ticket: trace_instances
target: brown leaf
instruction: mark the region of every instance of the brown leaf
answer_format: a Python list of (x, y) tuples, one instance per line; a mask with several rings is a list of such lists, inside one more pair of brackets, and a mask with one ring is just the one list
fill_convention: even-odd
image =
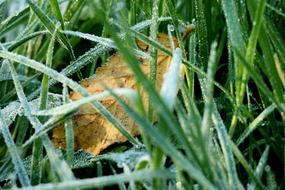
[[(89, 103), (80, 107), (80, 111), (73, 119), (75, 145), (75, 149), (81, 148), (97, 156), (102, 150), (115, 143), (123, 142), (127, 140), (112, 124), (101, 116)], [(121, 56), (119, 54), (115, 54), (110, 57), (108, 64), (97, 69), (95, 77), (83, 80), (80, 82), (83, 87), (87, 89), (90, 94), (93, 94), (105, 91), (103, 84), (111, 88), (131, 88), (136, 89), (136, 82), (133, 73)], [(120, 105), (111, 97), (101, 100), (101, 103), (121, 122), (132, 135), (137, 136), (140, 132), (134, 121), (130, 118)], [(166, 55), (159, 51), (158, 50), (157, 65), (157, 81), (156, 86), (159, 91), (163, 77), (163, 76), (166, 71), (171, 60), (171, 57)], [(52, 140), (56, 147), (66, 147), (64, 126), (61, 126), (53, 129)], [(168, 48), (170, 48), (169, 36), (165, 34), (159, 34), (158, 37), (159, 42)], [(141, 60), (141, 69), (147, 76), (149, 73), (149, 60)], [(138, 47), (145, 51), (149, 51), (148, 45), (147, 45), (140, 41), (137, 41)], [(75, 92), (72, 92), (70, 96), (71, 100), (77, 100), (81, 98), (81, 96)], [(148, 99), (145, 93), (142, 92), (143, 102), (144, 106), (147, 106)], [(175, 37), (174, 42), (176, 47), (179, 46)]]

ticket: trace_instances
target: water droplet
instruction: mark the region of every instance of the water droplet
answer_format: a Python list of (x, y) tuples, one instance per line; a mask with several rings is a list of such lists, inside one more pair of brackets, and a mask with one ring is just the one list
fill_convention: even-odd
[(180, 189), (182, 188), (182, 184), (179, 180), (176, 184), (176, 186), (179, 190)]
[(171, 32), (173, 32), (175, 29), (173, 25), (168, 25), (168, 30)]

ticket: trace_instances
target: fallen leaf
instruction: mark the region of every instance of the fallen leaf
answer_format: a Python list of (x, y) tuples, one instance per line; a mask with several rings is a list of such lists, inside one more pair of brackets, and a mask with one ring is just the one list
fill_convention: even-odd
[[(82, 149), (95, 155), (97, 155), (109, 146), (115, 143), (123, 142), (127, 140), (111, 123), (104, 118), (90, 105), (86, 104), (81, 107), (79, 112), (73, 119), (74, 131), (75, 149)], [(99, 93), (105, 90), (102, 83), (110, 88), (131, 88), (136, 89), (136, 83), (134, 75), (132, 71), (122, 57), (118, 54), (114, 54), (109, 59), (109, 64), (99, 67), (96, 71), (96, 76), (91, 78), (82, 80), (80, 83), (91, 94)], [(127, 129), (132, 135), (137, 136), (140, 132), (134, 121), (130, 118), (120, 105), (111, 96), (100, 101)], [(171, 60), (171, 57), (166, 55), (160, 51), (158, 51), (157, 62), (157, 80), (156, 87), (158, 91), (160, 89), (164, 74), (167, 70), (169, 64)], [(53, 129), (52, 140), (56, 147), (66, 147), (64, 126), (61, 126)], [(168, 35), (159, 33), (158, 37), (158, 41), (167, 48), (170, 48), (170, 44)], [(149, 74), (149, 60), (140, 59), (142, 71), (147, 75)], [(144, 51), (149, 52), (149, 46), (140, 41), (137, 41), (137, 46)], [(77, 100), (81, 98), (81, 96), (75, 92), (72, 92), (70, 96), (70, 100)], [(148, 99), (146, 93), (142, 92), (142, 97), (144, 106), (147, 106)], [(173, 37), (175, 47), (179, 46), (178, 45), (177, 39)]]

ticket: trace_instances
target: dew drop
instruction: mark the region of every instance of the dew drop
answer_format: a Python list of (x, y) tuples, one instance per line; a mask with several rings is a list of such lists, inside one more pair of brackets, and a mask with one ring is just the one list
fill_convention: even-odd
[(173, 32), (175, 29), (173, 25), (168, 25), (168, 30), (171, 32)]

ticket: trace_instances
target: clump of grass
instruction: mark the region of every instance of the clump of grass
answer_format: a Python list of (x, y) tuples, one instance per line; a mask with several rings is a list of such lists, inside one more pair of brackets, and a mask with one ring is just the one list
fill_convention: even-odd
[[(16, 0), (1, 0), (0, 5), (0, 86), (0, 133), (0, 188), (43, 189), (76, 189), (112, 187), (118, 189), (278, 189), (284, 188), (284, 129), (285, 118), (284, 73), (285, 67), (284, 22), (285, 3), (280, 0), (272, 1), (258, 0), (242, 1), (226, 0), (219, 1), (199, 0), (192, 1), (174, 0), (133, 1), (101, 0), (55, 0), (45, 1), (24, 0), (20, 3)], [(117, 145), (106, 150), (100, 156), (94, 156), (81, 150), (74, 152), (73, 128), (71, 119), (81, 105), (87, 103), (91, 104), (127, 138), (130, 143)], [(145, 110), (141, 105), (140, 98), (132, 89), (107, 89), (103, 94), (91, 95), (78, 83), (81, 79), (90, 77), (96, 74), (96, 68), (102, 64), (107, 64), (107, 58), (117, 50), (124, 58), (134, 73), (137, 83), (149, 96), (149, 108)], [(124, 125), (100, 103), (99, 98), (107, 94), (112, 94), (138, 126), (141, 132), (141, 138), (135, 138), (126, 130)], [(171, 64), (163, 82), (161, 91), (155, 91), (157, 50), (173, 57)], [(49, 136), (51, 129), (63, 123), (66, 129), (67, 150), (55, 149)], [(167, 49), (156, 40), (159, 32), (168, 33), (178, 38), (179, 48)], [(138, 57), (150, 59), (150, 76), (144, 75), (140, 68)], [(133, 42), (137, 38), (150, 46), (150, 55), (138, 49)], [(68, 98), (69, 90), (75, 91), (84, 96), (80, 101), (70, 102)], [(193, 32), (184, 40), (181, 34), (191, 25)], [(122, 99), (121, 94), (135, 100), (132, 107)], [(180, 76), (178, 69), (183, 64), (185, 76)]]

